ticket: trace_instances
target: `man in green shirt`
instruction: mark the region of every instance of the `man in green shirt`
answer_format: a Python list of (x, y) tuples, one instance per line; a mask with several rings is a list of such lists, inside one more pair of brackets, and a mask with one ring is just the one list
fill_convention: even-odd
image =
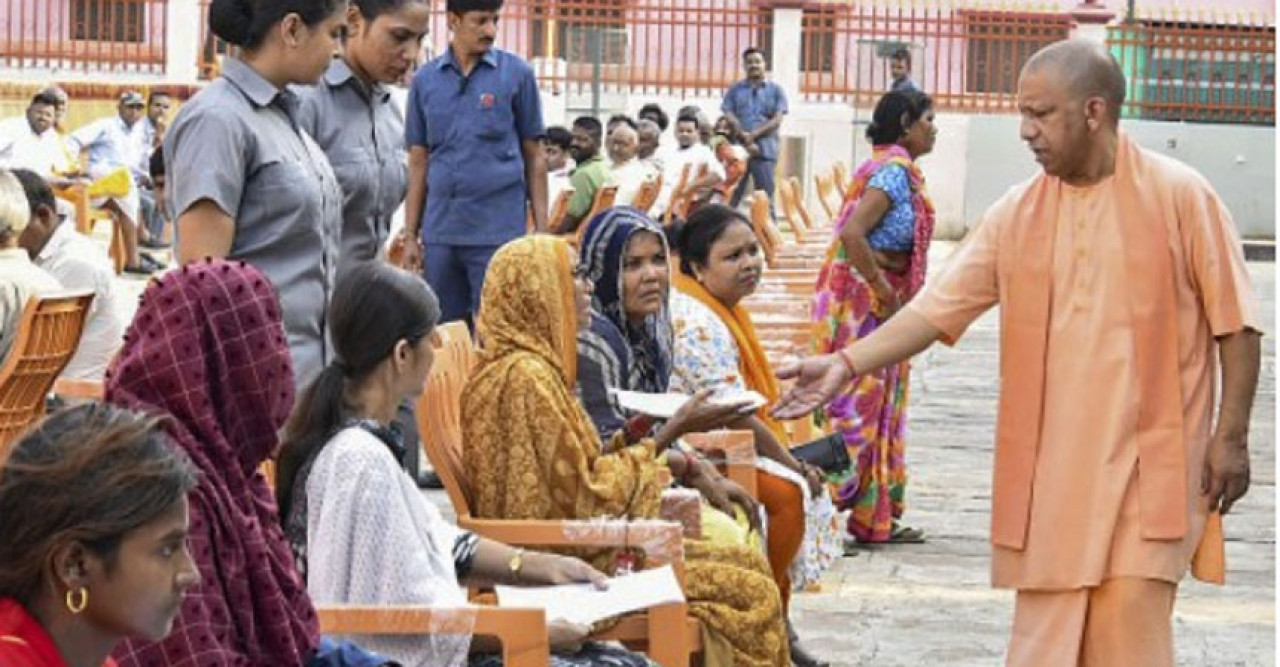
[(564, 220), (557, 231), (562, 234), (573, 234), (591, 209), (597, 192), (609, 179), (609, 169), (606, 162), (599, 153), (602, 142), (602, 125), (595, 117), (583, 116), (575, 120), (572, 127), (572, 138), (570, 152), (576, 163), (576, 167), (570, 177), (570, 186), (575, 190), (569, 202)]

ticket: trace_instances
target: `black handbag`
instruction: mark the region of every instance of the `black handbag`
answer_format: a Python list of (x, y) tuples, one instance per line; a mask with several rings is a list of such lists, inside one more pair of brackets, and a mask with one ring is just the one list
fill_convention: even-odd
[(817, 467), (829, 474), (841, 472), (851, 467), (852, 463), (845, 445), (844, 437), (839, 432), (791, 449), (790, 452), (795, 458)]

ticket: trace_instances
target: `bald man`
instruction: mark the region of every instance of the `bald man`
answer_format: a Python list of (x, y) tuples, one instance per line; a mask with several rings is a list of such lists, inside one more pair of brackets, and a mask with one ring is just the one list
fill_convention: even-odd
[(623, 123), (616, 126), (607, 139), (607, 152), (610, 158), (610, 181), (618, 186), (614, 206), (631, 205), (644, 182), (654, 177), (655, 173), (647, 164), (638, 159), (639, 137), (637, 131), (627, 124)]
[[(1013, 188), (984, 214), (983, 221), (921, 294), (875, 333), (832, 355), (807, 359), (778, 373), (798, 381), (774, 409), (779, 418), (792, 418), (828, 400), (853, 377), (909, 358), (939, 339), (951, 344), (989, 307), (1001, 305), (1001, 392), (994, 461), (992, 519), (993, 585), (1017, 590), (1008, 665), (1046, 667), (1085, 665), (1159, 667), (1174, 665), (1171, 616), (1178, 584), (1197, 554), (1196, 577), (1221, 580), (1221, 532), (1205, 530), (1210, 513), (1225, 514), (1249, 487), (1247, 432), (1259, 367), (1261, 326), (1232, 217), (1204, 178), (1178, 161), (1141, 149), (1118, 125), (1126, 84), (1117, 63), (1098, 44), (1066, 40), (1032, 56), (1019, 79), (1020, 133), (1044, 172)], [(1215, 405), (1215, 370), (1221, 365), (1221, 394)]]

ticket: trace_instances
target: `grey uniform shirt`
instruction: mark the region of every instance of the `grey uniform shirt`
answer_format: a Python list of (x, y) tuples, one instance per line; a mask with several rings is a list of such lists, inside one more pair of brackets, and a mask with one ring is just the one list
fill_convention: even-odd
[(326, 339), (326, 312), (336, 273), (341, 223), (342, 193), (325, 154), (297, 123), (297, 98), (292, 92), (280, 90), (239, 60), (229, 58), (220, 77), (183, 106), (163, 140), (170, 210), (179, 215), (201, 200), (210, 200), (236, 221), (229, 258), (249, 263), (268, 276), (280, 298), (297, 387), (304, 387), (319, 374), (331, 356)]
[(341, 58), (334, 60), (318, 85), (296, 87), (299, 100), (298, 124), (311, 135), (327, 155), (343, 191), (342, 222), (340, 263), (373, 260), (389, 235), (392, 217), (406, 196), (408, 173), (403, 114), (391, 100), (390, 91), (383, 85), (374, 85), (369, 91)]

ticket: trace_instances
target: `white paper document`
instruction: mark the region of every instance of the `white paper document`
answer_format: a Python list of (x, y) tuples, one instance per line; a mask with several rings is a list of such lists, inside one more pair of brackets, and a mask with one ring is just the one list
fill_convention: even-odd
[[(610, 389), (622, 408), (630, 411), (663, 419), (670, 419), (692, 397), (679, 393), (649, 393)], [(767, 400), (757, 392), (749, 391), (714, 397), (710, 400), (715, 403), (729, 404), (743, 402), (749, 402), (747, 408), (753, 411), (766, 404)]]
[(664, 604), (683, 602), (685, 598), (672, 569), (669, 565), (610, 579), (608, 589), (599, 590), (588, 584), (573, 584), (537, 587), (519, 587), (495, 586), (499, 607), (543, 608), (549, 621), (557, 619), (585, 625), (589, 625), (604, 619)]

